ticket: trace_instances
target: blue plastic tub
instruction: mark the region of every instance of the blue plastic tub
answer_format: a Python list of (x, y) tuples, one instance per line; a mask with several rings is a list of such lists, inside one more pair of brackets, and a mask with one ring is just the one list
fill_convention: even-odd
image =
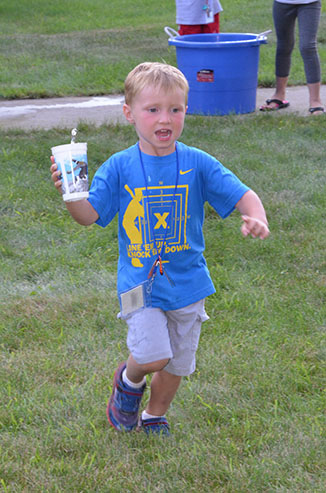
[(232, 113), (241, 114), (255, 111), (256, 105), (256, 95), (258, 82), (259, 50), (261, 44), (268, 42), (264, 32), (262, 35), (242, 33), (221, 33), (217, 34), (200, 34), (170, 37), (168, 43), (176, 47), (177, 66), (183, 72), (189, 83), (190, 88), (189, 93), (188, 113), (193, 114), (216, 115), (223, 115)]

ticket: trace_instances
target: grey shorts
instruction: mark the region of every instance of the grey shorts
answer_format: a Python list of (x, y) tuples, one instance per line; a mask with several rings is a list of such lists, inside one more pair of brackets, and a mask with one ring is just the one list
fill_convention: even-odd
[(169, 362), (164, 369), (169, 373), (180, 376), (186, 376), (194, 372), (196, 364), (195, 356), (199, 341), (202, 321), (203, 322), (209, 318), (205, 310), (205, 300), (203, 299), (180, 309), (168, 311), (164, 311), (159, 308), (147, 308), (129, 315), (125, 319), (129, 329), (127, 339), (127, 343), (129, 350), (137, 363), (144, 364), (168, 358)]

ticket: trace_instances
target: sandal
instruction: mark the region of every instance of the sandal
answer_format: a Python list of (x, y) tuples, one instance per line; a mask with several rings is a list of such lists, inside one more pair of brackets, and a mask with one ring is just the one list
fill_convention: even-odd
[[(260, 111), (273, 111), (285, 108), (289, 106), (291, 104), (287, 101), (283, 100), (284, 101), (274, 98), (270, 99), (267, 99), (266, 101), (266, 105), (264, 105), (260, 107)], [(274, 103), (278, 106), (272, 107), (268, 106), (272, 103)]]
[(309, 112), (312, 114), (319, 111), (323, 113), (325, 112), (324, 108), (322, 107), (311, 107), (310, 109), (309, 107)]

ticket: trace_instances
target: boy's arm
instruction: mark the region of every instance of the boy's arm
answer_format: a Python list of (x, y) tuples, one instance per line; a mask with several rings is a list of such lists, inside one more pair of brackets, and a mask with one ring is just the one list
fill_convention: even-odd
[(262, 203), (260, 199), (254, 191), (250, 190), (243, 195), (241, 199), (237, 202), (236, 207), (242, 215), (243, 223), (241, 227), (242, 234), (245, 236), (251, 235), (254, 238), (258, 237), (261, 239), (267, 238), (270, 233), (268, 226), (268, 223), (265, 211)]
[(81, 225), (88, 226), (94, 223), (100, 217), (96, 211), (87, 199), (83, 199), (73, 202), (65, 202), (67, 209), (75, 221)]
[[(75, 221), (82, 225), (88, 226), (92, 224), (99, 218), (98, 214), (91, 204), (85, 199), (74, 202), (64, 202), (69, 212)], [(57, 165), (54, 161), (53, 155), (51, 158), (52, 164), (50, 169), (55, 186), (60, 193), (62, 193), (62, 183), (60, 179), (60, 170), (57, 169)]]

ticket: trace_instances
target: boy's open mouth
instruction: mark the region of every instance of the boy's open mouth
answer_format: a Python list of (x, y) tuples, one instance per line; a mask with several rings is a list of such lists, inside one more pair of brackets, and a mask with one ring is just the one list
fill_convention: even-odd
[(155, 132), (156, 135), (159, 139), (160, 140), (164, 141), (169, 139), (172, 133), (171, 130), (166, 129), (162, 129)]

